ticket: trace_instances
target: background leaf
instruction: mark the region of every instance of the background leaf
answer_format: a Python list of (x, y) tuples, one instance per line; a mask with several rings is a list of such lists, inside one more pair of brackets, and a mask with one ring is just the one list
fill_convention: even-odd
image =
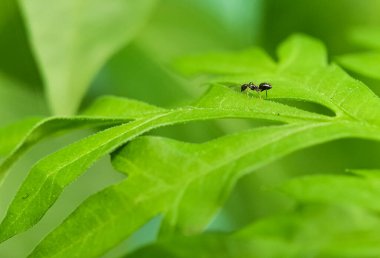
[[(380, 251), (378, 246), (380, 227), (380, 218), (367, 210), (378, 210), (378, 205), (376, 201), (380, 189), (379, 180), (379, 171), (355, 171), (355, 174), (363, 176), (343, 175), (316, 175), (293, 179), (280, 188), (302, 203), (302, 207), (297, 206), (285, 214), (259, 220), (236, 232), (226, 234), (206, 233), (190, 237), (180, 236), (162, 238), (156, 243), (147, 246), (125, 257), (149, 257), (154, 254), (158, 257), (209, 257), (216, 254), (221, 257), (300, 257), (313, 256), (336, 257), (376, 257)], [(360, 240), (356, 239), (359, 234)]]
[(180, 236), (162, 239), (155, 243), (147, 246), (129, 255), (123, 256), (130, 258), (143, 258), (152, 256), (159, 257), (178, 257), (182, 258), (199, 257), (209, 257), (216, 254), (220, 257), (250, 257), (254, 258), (287, 257), (306, 257), (310, 256), (323, 257), (376, 257), (380, 251), (378, 246), (380, 226), (379, 218), (358, 207), (315, 205), (310, 205), (304, 208), (273, 217), (260, 220), (238, 231), (229, 234), (213, 233), (207, 233), (190, 237)]
[[(291, 181), (284, 186), (283, 190), (294, 198), (301, 202), (310, 203), (320, 202), (327, 203), (332, 203), (345, 205), (349, 204), (359, 206), (374, 211), (379, 211), (379, 206), (376, 197), (379, 193), (380, 189), (380, 181), (372, 177), (366, 178), (359, 176), (350, 176), (344, 175), (340, 176), (336, 175), (320, 175), (318, 176), (307, 176), (298, 178)], [(346, 190), (350, 188), (350, 192)]]
[(356, 44), (370, 50), (366, 50), (365, 52), (350, 53), (339, 56), (337, 59), (340, 64), (347, 69), (365, 77), (377, 80), (380, 80), (380, 34), (378, 28), (360, 27), (352, 30), (350, 34), (350, 39)]
[(265, 16), (261, 29), (261, 34), (259, 38), (261, 46), (272, 52), (278, 44), (291, 34), (301, 32), (320, 39), (326, 44), (330, 52), (334, 55), (340, 54), (351, 51), (356, 48), (346, 40), (347, 31), (356, 26), (366, 26), (371, 25), (377, 28), (380, 24), (380, 20), (377, 14), (380, 7), (378, 0), (370, 0), (365, 3), (358, 3), (354, 0), (337, 0), (333, 2), (328, 0), (314, 1), (307, 3), (301, 0), (287, 1), (270, 0), (265, 2)]
[[(42, 94), (38, 90), (27, 87), (27, 85), (8, 76), (0, 72), (0, 115), (1, 117), (0, 126), (6, 125), (16, 121), (23, 118), (34, 116), (43, 116), (47, 114), (47, 108), (44, 100)], [(33, 105), (33, 109), (29, 108)]]
[(8, 77), (17, 81), (22, 82), (23, 86), (40, 91), (41, 89), (41, 80), (36, 63), (33, 57), (31, 49), (28, 43), (27, 33), (25, 27), (17, 0), (3, 0), (0, 5), (0, 57), (1, 55), (0, 64), (0, 72)]
[(367, 77), (376, 79), (380, 81), (380, 52), (367, 52), (365, 53), (351, 54), (347, 54), (342, 56), (338, 59), (340, 64), (349, 70), (354, 71), (358, 73)]
[(19, 0), (26, 19), (31, 38), (31, 42), (43, 76), (47, 94), (53, 113), (62, 115), (75, 113), (79, 106), (82, 98), (96, 73), (107, 60), (112, 55), (119, 50), (133, 38), (147, 18), (154, 4), (155, 0), (133, 1), (126, 1), (122, 0), (114, 1), (110, 4), (102, 1), (73, 0), (67, 1), (52, 2), (44, 0), (35, 0), (29, 1)]
[(360, 46), (365, 48), (376, 49), (380, 49), (380, 33), (377, 27), (373, 26), (375, 27), (361, 26), (363, 27), (356, 27), (352, 28), (349, 34), (351, 40), (356, 44)]

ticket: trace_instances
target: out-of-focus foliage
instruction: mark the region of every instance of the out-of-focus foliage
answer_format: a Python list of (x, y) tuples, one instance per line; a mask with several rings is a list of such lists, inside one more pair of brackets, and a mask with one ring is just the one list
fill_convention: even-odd
[[(350, 175), (339, 175), (345, 168), (379, 168), (379, 83), (380, 1), (328, 0), (296, 1), (270, 0), (199, 0), (189, 1), (167, 0), (121, 1), (59, 0), (2, 0), (0, 6), (0, 177), (7, 175), (0, 189), (0, 256), (19, 258), (31, 253), (31, 257), (196, 257), (379, 257), (379, 218), (377, 214), (378, 171), (356, 170)], [(254, 92), (240, 93), (240, 85), (250, 81), (257, 83), (267, 81), (273, 85), (266, 100)], [(328, 61), (331, 57), (350, 72), (350, 77), (338, 66)], [(288, 36), (300, 32), (313, 36), (320, 41), (304, 36)], [(150, 241), (157, 241), (133, 253), (135, 248)], [(49, 116), (49, 113), (70, 116)], [(286, 37), (286, 42), (275, 50)], [(321, 41), (328, 47), (326, 52)]]
[(362, 26), (380, 26), (380, 18), (377, 14), (380, 9), (380, 2), (376, 0), (371, 0), (363, 2), (359, 2), (354, 0), (336, 0), (336, 1), (322, 0), (318, 1), (314, 0), (310, 1), (294, 0), (290, 1), (272, 0), (268, 0), (266, 6), (265, 17), (263, 21), (264, 25), (262, 30), (263, 34), (262, 38), (262, 44), (272, 49), (290, 33), (299, 32), (303, 32), (323, 40), (332, 54), (340, 54), (351, 50), (356, 46), (350, 42), (346, 40), (348, 31), (353, 27)]
[[(372, 211), (378, 211), (379, 207), (377, 200), (380, 188), (379, 179), (379, 171), (366, 171), (369, 177), (349, 176), (333, 176), (329, 175), (309, 176), (291, 180), (282, 187), (284, 191), (292, 195), (299, 203), (292, 211), (260, 220), (235, 232), (227, 234), (206, 233), (190, 237), (181, 236), (163, 238), (156, 243), (141, 249), (125, 257), (131, 258), (166, 257), (186, 258), (195, 257), (212, 257), (216, 255), (220, 257), (247, 257), (251, 258), (268, 257), (308, 257), (312, 256), (319, 257), (377, 257), (380, 251), (379, 243), (380, 219)], [(352, 196), (347, 196), (347, 189), (351, 189)], [(375, 178), (371, 178), (371, 174), (375, 175)]]
[(95, 74), (107, 59), (133, 38), (147, 18), (156, 0), (144, 0), (136, 2), (119, 0), (111, 3), (100, 1), (79, 1), (73, 0), (54, 2), (43, 0), (20, 1), (29, 30), (31, 43), (43, 75), (47, 94), (51, 108), (55, 114), (73, 114), (77, 109), (86, 90)]
[(1, 72), (16, 78), (17, 81), (23, 81), (28, 84), (24, 86), (37, 87), (41, 86), (41, 81), (39, 72), (37, 68), (35, 60), (33, 58), (31, 49), (29, 45), (26, 28), (16, 0), (5, 0), (0, 3), (0, 65)]
[(351, 41), (360, 46), (366, 48), (368, 48), (365, 52), (353, 53), (343, 55), (338, 58), (339, 63), (351, 71), (355, 72), (366, 77), (377, 80), (380, 80), (380, 32), (378, 28), (372, 28), (362, 27), (353, 29), (350, 34)]
[(36, 89), (32, 88), (28, 88), (24, 83), (17, 81), (1, 73), (0, 74), (0, 114), (1, 118), (0, 125), (4, 125), (22, 118), (28, 116), (36, 116), (44, 114), (48, 114), (46, 106), (42, 95), (40, 91)]

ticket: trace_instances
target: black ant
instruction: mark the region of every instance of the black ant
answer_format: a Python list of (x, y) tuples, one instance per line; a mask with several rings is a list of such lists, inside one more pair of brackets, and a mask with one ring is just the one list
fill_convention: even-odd
[[(251, 82), (247, 84), (243, 84), (241, 87), (241, 92), (242, 92), (249, 88), (250, 89), (259, 93), (265, 90), (266, 94), (266, 98), (267, 98), (267, 91), (271, 89), (272, 88), (271, 84), (264, 82), (259, 84), (259, 86), (256, 85)], [(261, 98), (260, 94), (259, 94), (260, 98)]]

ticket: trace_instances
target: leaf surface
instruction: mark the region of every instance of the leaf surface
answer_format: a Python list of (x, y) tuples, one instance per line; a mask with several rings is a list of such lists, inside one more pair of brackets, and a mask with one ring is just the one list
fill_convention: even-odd
[[(263, 82), (270, 82), (273, 86), (272, 90), (268, 93), (270, 100), (292, 99), (312, 102), (320, 104), (328, 108), (334, 112), (337, 118), (353, 120), (365, 120), (372, 124), (380, 125), (380, 105), (379, 98), (362, 83), (349, 76), (339, 67), (334, 64), (327, 64), (325, 49), (321, 43), (307, 37), (300, 35), (296, 35), (291, 37), (281, 45), (278, 50), (279, 56), (279, 63), (275, 69), (269, 68), (263, 71), (260, 62), (250, 65), (250, 72), (241, 70), (237, 71), (228, 69), (231, 65), (230, 61), (227, 57), (231, 54), (210, 55), (185, 58), (178, 62), (179, 69), (185, 69), (189, 71), (194, 75), (212, 75), (212, 81), (220, 81), (228, 83), (238, 88), (244, 83), (252, 81), (256, 84)], [(198, 63), (207, 58), (209, 59), (208, 64), (210, 68), (205, 69)], [(255, 60), (256, 55), (247, 53), (246, 59)], [(216, 73), (212, 67), (219, 67)]]
[[(233, 118), (267, 119), (289, 124), (275, 127), (262, 128), (232, 135), (198, 145), (182, 143), (160, 138), (140, 138), (114, 154), (113, 165), (130, 176), (117, 185), (109, 187), (88, 199), (54, 231), (46, 237), (34, 251), (31, 257), (65, 257), (69, 254), (80, 256), (98, 256), (131, 234), (149, 219), (161, 213), (165, 216), (161, 235), (170, 235), (179, 231), (186, 234), (194, 234), (202, 231), (223, 203), (238, 178), (271, 161), (298, 149), (339, 138), (352, 137), (379, 140), (380, 110), (380, 99), (362, 83), (353, 79), (337, 66), (326, 63), (326, 54), (322, 43), (300, 35), (288, 39), (279, 49), (279, 64), (275, 63), (259, 51), (244, 51), (237, 59), (231, 54), (213, 54), (207, 57), (195, 57), (182, 61), (178, 64), (193, 73), (206, 74), (208, 82), (213, 82), (213, 86), (195, 103), (189, 106), (147, 114), (127, 123), (107, 129), (75, 143), (43, 159), (35, 165), (20, 189), (10, 207), (6, 217), (0, 226), (0, 239), (4, 240), (29, 228), (38, 222), (56, 200), (65, 187), (86, 171), (99, 158), (118, 149), (122, 145), (155, 128), (187, 122), (211, 119)], [(254, 79), (256, 83), (268, 80), (273, 86), (266, 101), (251, 94), (245, 95), (240, 92), (240, 85)], [(334, 112), (336, 116), (329, 116), (278, 103), (284, 99), (312, 102), (326, 107)], [(208, 60), (207, 67), (199, 64), (204, 59)], [(261, 60), (264, 65), (249, 60)], [(235, 64), (237, 69), (230, 69)]]
[[(82, 174), (97, 160), (104, 155), (113, 151), (118, 147), (145, 132), (158, 127), (173, 124), (201, 120), (220, 118), (269, 118), (280, 121), (297, 121), (302, 117), (314, 120), (327, 121), (331, 118), (300, 110), (270, 101), (255, 100), (222, 86), (215, 86), (196, 105), (184, 108), (154, 112), (148, 109), (148, 114), (139, 119), (113, 127), (90, 136), (44, 158), (35, 165), (22, 185), (9, 209), (6, 217), (0, 226), (0, 239), (4, 240), (15, 234), (24, 230), (35, 224), (52, 205), (66, 186)], [(219, 105), (225, 101), (223, 108)], [(101, 112), (107, 112), (101, 108)], [(230, 98), (227, 103), (226, 97)], [(10, 157), (17, 157), (17, 154)], [(38, 208), (34, 205), (39, 204)]]
[(0, 129), (0, 139), (3, 139), (0, 149), (0, 154), (2, 154), (2, 159), (0, 165), (0, 181), (5, 176), (6, 172), (13, 163), (27, 150), (36, 143), (47, 137), (55, 135), (76, 129), (87, 128), (95, 128), (101, 126), (110, 127), (118, 124), (125, 123), (129, 121), (146, 115), (150, 115), (158, 112), (162, 112), (163, 109), (138, 101), (109, 96), (105, 96), (97, 100), (85, 110), (81, 116), (71, 117), (65, 117), (35, 118), (27, 119)]
[[(171, 235), (175, 233), (194, 234), (202, 231), (222, 205), (237, 179), (255, 169), (298, 149), (326, 141), (343, 137), (377, 137), (370, 131), (364, 132), (361, 126), (348, 129), (347, 124), (323, 123), (321, 124), (299, 124), (262, 128), (227, 136), (202, 144), (192, 144), (179, 142), (163, 138), (149, 137), (140, 137), (113, 155), (113, 165), (120, 171), (129, 175), (127, 179), (96, 194), (88, 199), (35, 249), (30, 257), (42, 257), (46, 255), (63, 258), (68, 253), (84, 256), (99, 255), (130, 235), (150, 219), (159, 214), (164, 214), (163, 235)], [(82, 227), (83, 219), (89, 223)], [(60, 248), (56, 248), (55, 243), (60, 243)], [(92, 229), (87, 231), (84, 227)], [(101, 239), (107, 239), (106, 243)], [(63, 248), (64, 252), (59, 251)]]
[(116, 0), (111, 3), (98, 0), (72, 0), (53, 2), (46, 0), (20, 0), (20, 5), (23, 11), (30, 34), (31, 43), (34, 49), (35, 55), (43, 75), (47, 94), (53, 113), (57, 115), (71, 115), (76, 112), (86, 91), (95, 75), (101, 67), (115, 52), (119, 50), (133, 38), (147, 19), (150, 12), (154, 6), (155, 0), (143, 0), (139, 1), (123, 0)]

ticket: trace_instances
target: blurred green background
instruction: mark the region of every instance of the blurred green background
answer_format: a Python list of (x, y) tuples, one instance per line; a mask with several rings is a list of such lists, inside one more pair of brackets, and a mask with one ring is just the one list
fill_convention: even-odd
[[(173, 107), (193, 100), (207, 88), (198, 81), (183, 77), (172, 69), (173, 61), (182, 56), (221, 50), (238, 50), (254, 45), (262, 47), (274, 57), (277, 44), (293, 33), (300, 32), (319, 38), (326, 44), (330, 60), (339, 55), (360, 50), (348, 37), (350, 31), (357, 27), (380, 27), (380, 0), (359, 1), (349, 0), (308, 0), (167, 0), (156, 2), (143, 24), (131, 41), (114, 53), (100, 69), (92, 80), (81, 104), (82, 108), (99, 96), (106, 94), (128, 97), (167, 107)], [(224, 208), (209, 228), (226, 231), (236, 229), (258, 218), (284, 210), (291, 204), (287, 199), (270, 190), (285, 179), (298, 174), (328, 172), (340, 172), (347, 168), (378, 168), (380, 163), (377, 157), (380, 147), (378, 143), (350, 139), (332, 142), (295, 153), (276, 162), (241, 180)], [(0, 5), (0, 127), (29, 116), (47, 116), (52, 114), (42, 73), (32, 46), (28, 22), (17, 1), (1, 0)], [(111, 167), (108, 158), (104, 158), (79, 180), (69, 187), (43, 220), (33, 229), (10, 240), (0, 246), (0, 257), (25, 257), (40, 239), (55, 226), (89, 195), (122, 178)], [(53, 151), (90, 133), (89, 131), (81, 131), (40, 143), (13, 168), (0, 191), (0, 217), (4, 216), (6, 208), (33, 162)], [(157, 130), (150, 133), (192, 142), (201, 142), (250, 127), (268, 124), (268, 122), (257, 122), (224, 120), (220, 121), (196, 123)], [(161, 218), (156, 218), (132, 237), (105, 256), (115, 257), (142, 244), (153, 240)], [(380, 85), (379, 81), (360, 77), (376, 92)], [(366, 156), (359, 156), (355, 153), (366, 153)], [(68, 110), (72, 103), (66, 102)]]

